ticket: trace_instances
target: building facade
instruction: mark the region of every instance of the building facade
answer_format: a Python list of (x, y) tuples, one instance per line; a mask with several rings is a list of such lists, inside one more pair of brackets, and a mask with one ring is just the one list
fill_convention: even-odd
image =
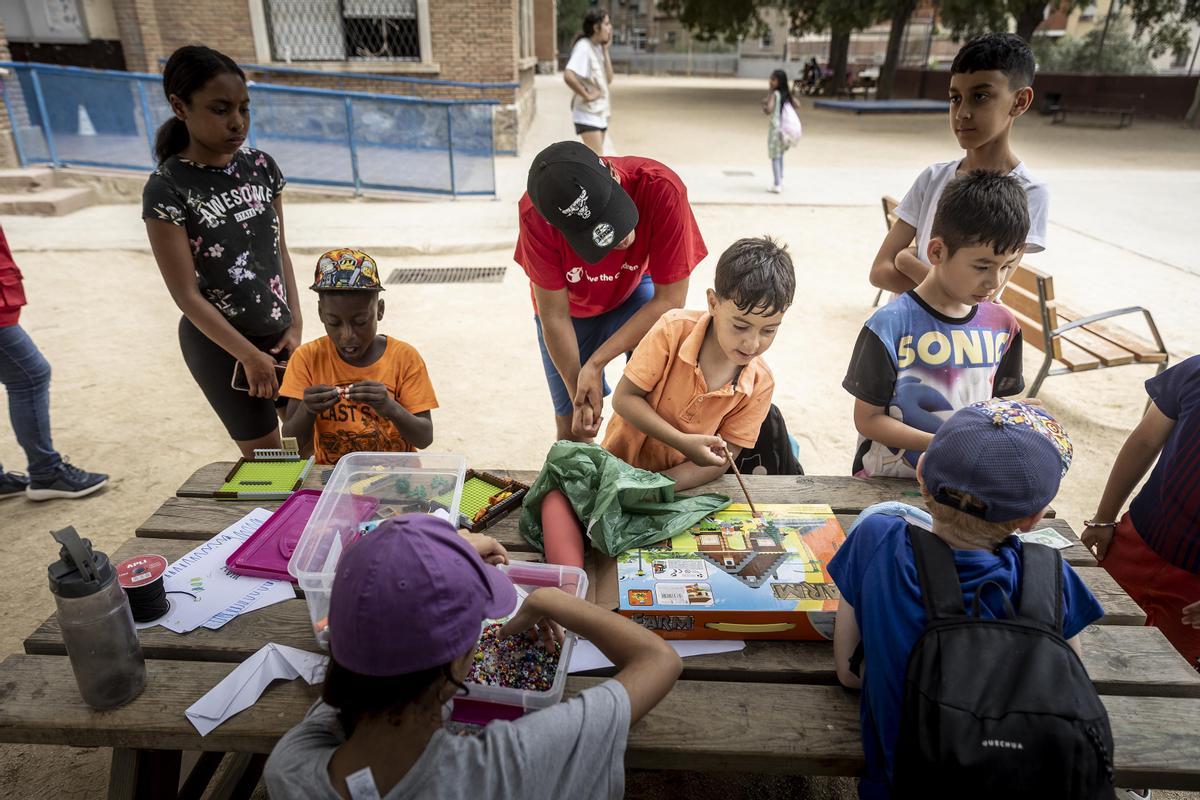
[[(533, 76), (539, 61), (553, 63), (554, 0), (191, 0), (0, 0), (0, 12), (14, 60), (158, 73), (164, 60), (180, 45), (202, 43), (219, 49), (241, 64), (304, 69), (305, 75), (251, 70), (250, 77), (258, 81), (424, 97), (495, 100), (500, 104), (495, 120), (496, 150), (515, 152), (536, 108)], [(419, 84), (372, 79), (379, 75), (433, 80)]]

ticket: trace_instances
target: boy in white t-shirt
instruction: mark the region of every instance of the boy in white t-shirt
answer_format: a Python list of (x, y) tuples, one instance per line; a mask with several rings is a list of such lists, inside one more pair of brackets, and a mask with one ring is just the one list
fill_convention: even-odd
[(582, 32), (573, 44), (570, 57), (564, 69), (564, 80), (573, 92), (571, 107), (575, 131), (582, 141), (598, 155), (604, 155), (603, 149), (610, 113), (609, 86), (614, 76), (609, 50), (613, 30), (607, 12), (600, 8), (593, 7), (588, 10), (583, 19)]
[[(1032, 175), (1009, 146), (1013, 122), (1032, 106), (1035, 57), (1026, 42), (1014, 34), (994, 33), (975, 37), (961, 48), (952, 64), (949, 94), (951, 128), (966, 157), (933, 165), (922, 171), (896, 210), (898, 219), (885, 238), (871, 267), (870, 280), (874, 286), (899, 294), (918, 286), (931, 269), (928, 253), (931, 224), (943, 189), (952, 178), (979, 169), (1009, 173), (1016, 177), (1028, 195), (1030, 226), (1024, 253), (1044, 251), (1049, 198), (1047, 186)], [(908, 246), (916, 238), (915, 248)]]

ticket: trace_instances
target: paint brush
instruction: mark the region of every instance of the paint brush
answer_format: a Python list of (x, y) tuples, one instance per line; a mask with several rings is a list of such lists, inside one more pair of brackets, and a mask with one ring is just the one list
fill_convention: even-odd
[(756, 509), (747, 489), (742, 476), (734, 461), (731, 453), (728, 450), (726, 451), (728, 462), (733, 471), (741, 489), (745, 496), (753, 517), (758, 518), (762, 516)]

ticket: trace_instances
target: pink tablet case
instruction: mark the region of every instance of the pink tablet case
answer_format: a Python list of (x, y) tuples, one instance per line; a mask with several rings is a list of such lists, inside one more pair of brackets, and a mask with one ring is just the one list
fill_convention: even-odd
[[(226, 561), (227, 568), (238, 574), (290, 581), (295, 584), (298, 580), (288, 572), (288, 563), (314, 510), (321, 495), (321, 490), (305, 489), (294, 493), (268, 518), (264, 524), (241, 545)], [(367, 496), (358, 496), (353, 499), (359, 521), (368, 519), (378, 505), (378, 500)]]

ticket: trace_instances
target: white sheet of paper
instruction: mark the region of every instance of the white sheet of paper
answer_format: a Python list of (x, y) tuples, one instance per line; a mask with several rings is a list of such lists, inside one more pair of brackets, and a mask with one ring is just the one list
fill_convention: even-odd
[(310, 652), (287, 646), (269, 643), (247, 659), (185, 711), (185, 715), (203, 737), (226, 720), (255, 703), (270, 683), (277, 679), (292, 680), (299, 677), (311, 685), (323, 679), (327, 660), (323, 654)]
[[(683, 658), (691, 656), (741, 651), (745, 646), (745, 642), (740, 640), (671, 640), (667, 643)], [(605, 668), (613, 666), (612, 662), (604, 656), (594, 644), (582, 638), (578, 638), (574, 647), (569, 668), (569, 674)]]
[[(258, 507), (234, 524), (171, 564), (163, 575), (167, 592), (186, 592), (190, 594), (170, 594), (171, 610), (157, 623), (177, 633), (189, 632), (240, 603), (246, 603), (256, 591), (262, 588), (271, 589), (278, 582), (251, 576), (242, 576), (229, 572), (225, 566), (226, 559), (269, 518), (272, 512)], [(290, 583), (284, 582), (288, 591), (292, 591)]]
[(221, 612), (215, 615), (203, 624), (205, 628), (216, 630), (237, 616), (288, 600), (295, 599), (296, 595), (295, 590), (290, 581), (267, 580), (244, 597)]

